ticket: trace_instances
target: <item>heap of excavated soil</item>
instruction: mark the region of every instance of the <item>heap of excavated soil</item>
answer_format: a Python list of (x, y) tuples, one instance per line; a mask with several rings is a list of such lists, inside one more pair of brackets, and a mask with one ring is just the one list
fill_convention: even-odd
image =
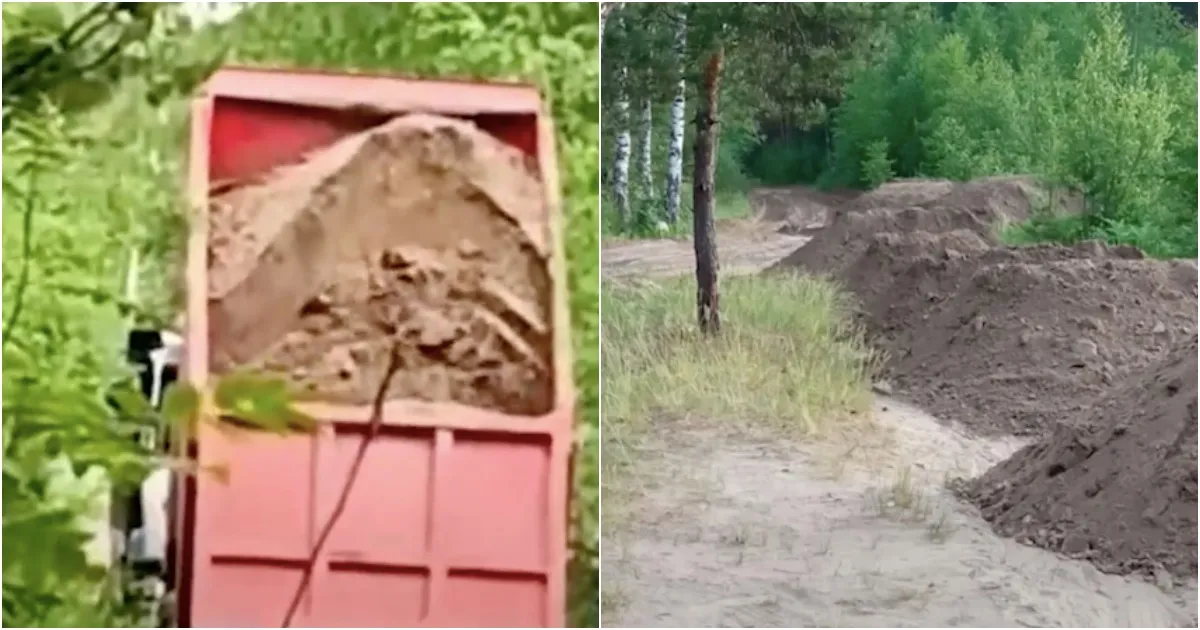
[(809, 234), (821, 229), (828, 223), (836, 208), (842, 207), (863, 193), (856, 191), (824, 191), (805, 186), (790, 187), (761, 187), (750, 191), (749, 198), (754, 218), (761, 223), (777, 224), (776, 233), (792, 235)]
[(1089, 559), (1104, 571), (1119, 573), (1144, 573), (1161, 578), (1161, 570), (1176, 576), (1195, 579), (1197, 566), (1197, 337), (1180, 341), (1166, 359), (1133, 375), (1120, 387), (1092, 402), (1089, 408), (1039, 442), (1021, 450), (976, 480), (956, 484), (959, 494), (979, 506), (998, 533), (1075, 557)]
[(831, 225), (777, 266), (834, 277), (859, 298), (861, 321), (888, 355), (886, 373), (901, 394), (942, 419), (960, 422), (979, 434), (1032, 434), (1042, 439), (973, 482), (958, 482), (957, 490), (980, 507), (999, 533), (1091, 561), (1106, 571), (1196, 576), (1196, 351), (1197, 270), (1195, 261), (1147, 261), (1137, 249), (1092, 243), (1014, 248), (999, 245), (992, 230), (997, 221), (1019, 220), (1032, 206), (1019, 203), (1027, 184), (1004, 179), (999, 193), (987, 194), (996, 181), (960, 185), (943, 182), (905, 182), (880, 196), (868, 192), (838, 209)]
[(413, 114), (347, 138), (310, 156), (304, 163), (278, 170), (260, 184), (238, 189), (216, 200), (210, 213), (209, 281), (210, 359), (216, 372), (244, 366), (286, 374), (302, 394), (333, 402), (365, 404), (375, 399), (395, 343), (401, 364), (385, 397), (462, 403), (517, 414), (542, 414), (552, 407), (553, 383), (550, 320), (551, 287), (543, 188), (525, 155), (464, 121)]
[(868, 241), (863, 254), (843, 268), (837, 278), (853, 291), (860, 304), (860, 322), (878, 343), (906, 354), (913, 341), (912, 334), (921, 329), (937, 306), (955, 296), (962, 286), (981, 267), (1002, 263), (1019, 263), (1036, 264), (1075, 259), (1118, 259), (1139, 260), (1144, 258), (1139, 249), (1123, 246), (1109, 246), (1095, 242), (1084, 242), (1071, 247), (1051, 246), (1034, 246), (1018, 248), (995, 247), (971, 230), (952, 230), (944, 233), (915, 232), (907, 233), (884, 232), (873, 235)]
[(773, 266), (773, 270), (800, 268), (838, 274), (862, 254), (875, 234), (883, 232), (919, 232), (939, 233), (960, 230), (973, 232), (988, 243), (998, 243), (994, 230), (1001, 223), (1025, 220), (1034, 209), (1046, 203), (1046, 195), (1027, 177), (1003, 177), (960, 183), (938, 180), (909, 180), (890, 183), (851, 199), (833, 211), (828, 227), (815, 234), (812, 240)]
[[(886, 374), (905, 396), (937, 416), (961, 422), (981, 434), (1042, 434), (1056, 423), (1084, 409), (1122, 377), (1157, 362), (1167, 350), (1196, 332), (1196, 267), (1191, 261), (1150, 261), (1134, 248), (1085, 243), (1074, 246), (1001, 247), (992, 230), (998, 221), (1019, 219), (1040, 201), (1026, 178), (1003, 178), (959, 184), (918, 181), (887, 185), (849, 201), (827, 228), (772, 269), (796, 268), (837, 279), (860, 300), (859, 319), (887, 356)], [(920, 205), (892, 208), (884, 205), (889, 198)]]
[(1071, 257), (1038, 262), (1035, 256), (1054, 252), (1054, 248), (1001, 250), (1011, 261), (989, 262), (985, 253), (977, 264), (962, 264), (957, 290), (920, 312), (910, 311), (908, 328), (894, 331), (888, 368), (896, 385), (912, 400), (941, 418), (957, 420), (983, 434), (1043, 434), (1059, 422), (1088, 408), (1117, 381), (1157, 363), (1164, 354), (1196, 333), (1196, 267), (1189, 262), (1127, 259), (1114, 256)]

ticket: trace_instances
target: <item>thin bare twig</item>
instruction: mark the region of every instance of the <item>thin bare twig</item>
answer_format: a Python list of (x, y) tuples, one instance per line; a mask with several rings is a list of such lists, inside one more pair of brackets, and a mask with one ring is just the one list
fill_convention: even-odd
[(354, 459), (337, 503), (328, 521), (321, 532), (307, 561), (302, 579), (294, 594), (281, 626), (283, 628), (289, 628), (302, 601), (324, 547), (334, 528), (348, 505), (348, 499), (362, 465), (369, 445), (377, 435), (382, 424), (383, 408), (392, 379), (399, 370), (401, 361), (398, 341), (392, 341), (388, 364), (372, 404), (372, 410), (367, 429)]

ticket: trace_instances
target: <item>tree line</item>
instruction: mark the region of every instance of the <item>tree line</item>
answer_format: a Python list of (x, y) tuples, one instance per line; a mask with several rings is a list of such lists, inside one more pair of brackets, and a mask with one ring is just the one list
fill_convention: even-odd
[[(1009, 3), (907, 3), (653, 4), (609, 3), (605, 15), (603, 68), (605, 231), (635, 235), (689, 230), (681, 215), (690, 213), (696, 258), (698, 323), (702, 331), (713, 333), (720, 329), (714, 206), (722, 195), (739, 195), (753, 183), (868, 189), (896, 177), (934, 177), (961, 180), (997, 174), (1032, 174), (1084, 194), (1086, 212), (1068, 218), (1043, 211), (1005, 234), (1011, 242), (1073, 242), (1088, 238), (1133, 245), (1155, 256), (1197, 256), (1197, 67), (1195, 18), (1168, 3), (1021, 4)], [(686, 172), (691, 172), (691, 197), (682, 194)]]
[(893, 177), (939, 177), (962, 179), (1005, 173), (1033, 174), (1081, 191), (1088, 199), (1088, 213), (1068, 220), (1044, 217), (1024, 227), (1021, 238), (1067, 242), (1088, 237), (1135, 245), (1157, 256), (1194, 256), (1196, 239), (1196, 32), (1193, 20), (1168, 3), (1018, 4), (1013, 3), (885, 4), (874, 3), (702, 4), (657, 5), (627, 3), (612, 12), (605, 29), (603, 54), (605, 230), (639, 234), (676, 226), (698, 201), (683, 194), (681, 180), (693, 172), (700, 106), (704, 99), (703, 71), (715, 49), (723, 49), (720, 132), (713, 166), (716, 196), (736, 194), (755, 182), (772, 185), (810, 184), (831, 188), (867, 188)]

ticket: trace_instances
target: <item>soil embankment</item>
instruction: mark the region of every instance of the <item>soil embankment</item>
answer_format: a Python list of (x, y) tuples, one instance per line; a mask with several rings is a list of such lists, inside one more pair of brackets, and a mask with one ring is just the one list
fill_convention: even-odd
[(959, 486), (960, 494), (982, 508), (984, 515), (1000, 533), (1077, 558), (1090, 560), (1108, 572), (1148, 574), (1160, 582), (1195, 576), (1197, 569), (1196, 543), (1197, 443), (1197, 340), (1194, 336), (1153, 368), (1127, 380), (1097, 401), (1088, 412), (1054, 428), (1050, 435), (1020, 451), (979, 478)]
[(840, 281), (862, 301), (861, 320), (889, 356), (885, 372), (899, 394), (946, 421), (961, 424), (976, 435), (1018, 435), (1041, 439), (962, 489), (1001, 534), (1092, 561), (1104, 571), (1196, 579), (1196, 335), (1197, 277), (1195, 261), (1146, 260), (1138, 250), (1089, 242), (1074, 246), (1005, 247), (998, 243), (995, 225), (1027, 216), (1030, 206), (1020, 202), (1026, 182), (988, 180), (940, 187), (922, 199), (909, 194), (904, 205), (884, 203), (888, 187), (860, 197), (833, 215), (829, 226), (775, 267), (830, 275)]
[(519, 414), (545, 413), (552, 404), (549, 255), (542, 185), (525, 155), (466, 122), (432, 116), (404, 116), (315, 152), (300, 164), (279, 169), (260, 182), (215, 198), (210, 212), (209, 283), (210, 355), (215, 371), (246, 367), (286, 374), (300, 393), (332, 402), (367, 404), (374, 398), (395, 345), (401, 365), (385, 397), (455, 402)]

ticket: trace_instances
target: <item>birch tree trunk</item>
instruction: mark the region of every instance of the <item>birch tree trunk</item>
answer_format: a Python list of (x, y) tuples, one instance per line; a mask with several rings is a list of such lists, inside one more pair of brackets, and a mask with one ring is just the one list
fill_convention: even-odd
[(606, 23), (610, 15), (615, 11), (621, 8), (624, 3), (622, 2), (602, 2), (600, 6), (601, 13), (600, 18), (600, 31), (603, 34)]
[(620, 68), (617, 88), (619, 92), (616, 102), (616, 124), (618, 129), (613, 154), (613, 187), (614, 201), (617, 207), (619, 229), (625, 229), (629, 224), (629, 168), (631, 149), (631, 135), (629, 127), (630, 117), (628, 96), (626, 91), (627, 81), (627, 68)]
[(694, 248), (696, 259), (697, 297), (697, 313), (699, 326), (703, 334), (712, 336), (718, 334), (720, 329), (718, 273), (719, 269), (713, 212), (715, 161), (718, 138), (718, 125), (717, 112), (719, 84), (724, 58), (724, 49), (720, 46), (710, 57), (705, 71), (702, 97), (698, 107), (695, 122), (696, 129), (694, 152), (695, 167), (693, 184), (694, 228)]
[[(653, 112), (651, 99), (647, 97), (642, 100), (639, 132), (640, 138), (637, 166), (640, 176), (639, 189), (639, 203), (648, 204), (654, 195), (654, 186), (652, 168)], [(643, 209), (639, 205), (639, 210)]]
[(671, 104), (669, 122), (665, 207), (667, 220), (672, 227), (677, 223), (679, 214), (682, 176), (686, 102), (686, 83), (683, 77), (683, 69), (687, 30), (687, 14), (683, 9), (676, 14), (674, 50), (679, 79), (676, 88), (675, 96)]

